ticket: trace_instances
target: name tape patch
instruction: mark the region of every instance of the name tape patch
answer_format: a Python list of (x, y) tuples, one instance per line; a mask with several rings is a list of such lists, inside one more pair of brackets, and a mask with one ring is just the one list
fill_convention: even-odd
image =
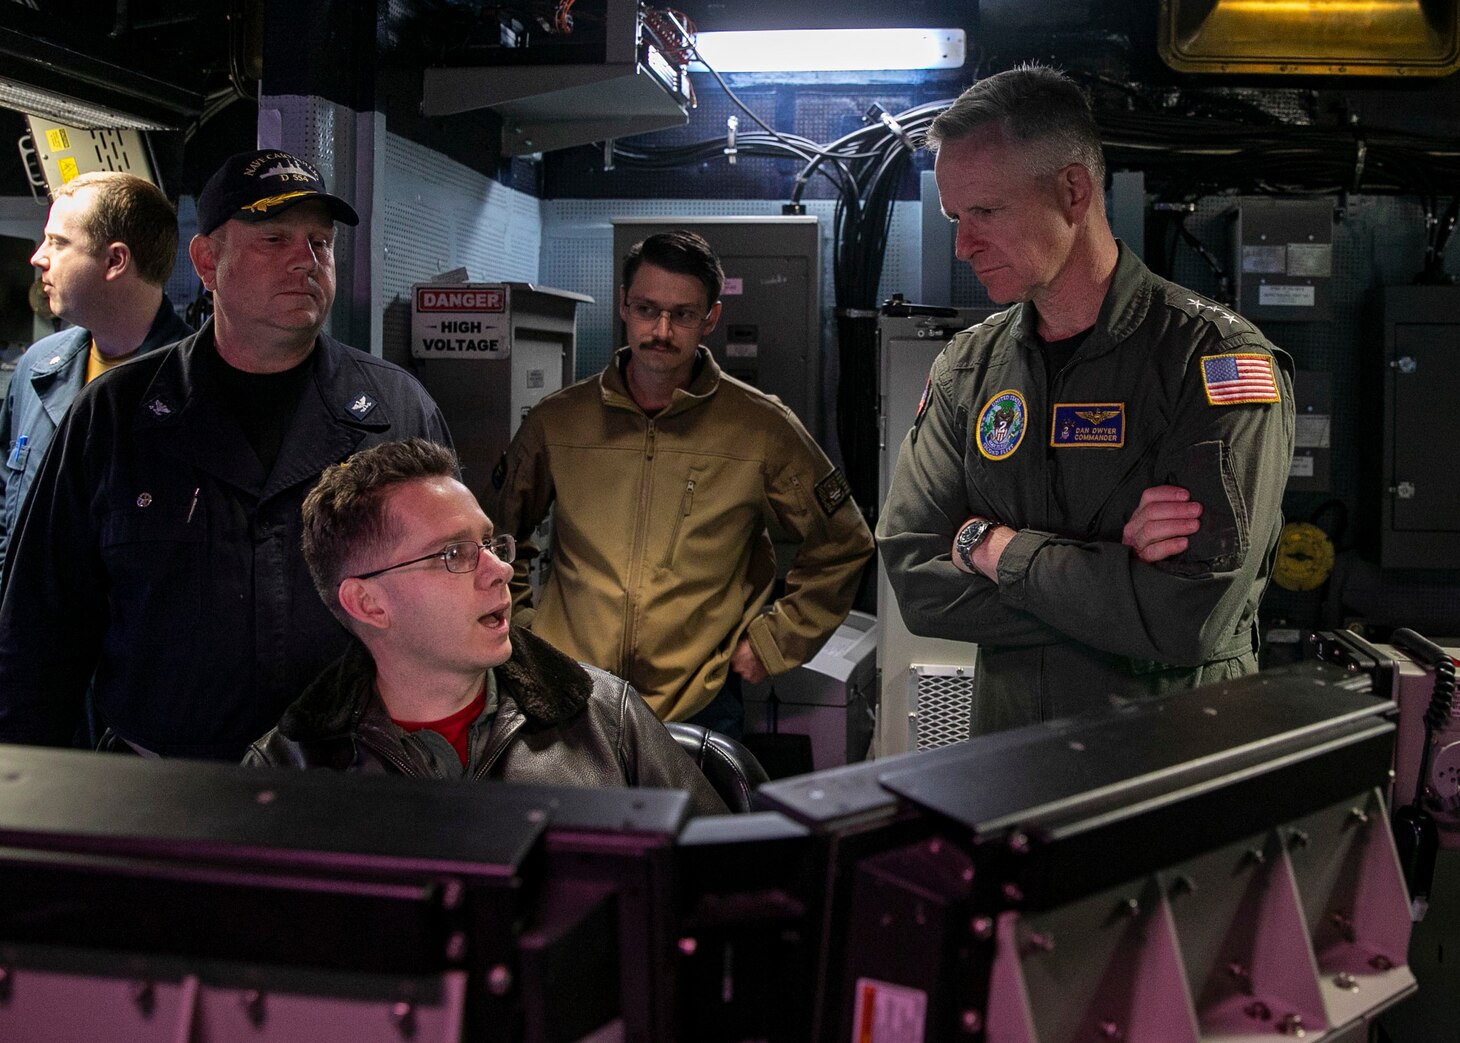
[(1053, 412), (1050, 445), (1054, 447), (1088, 447), (1121, 448), (1125, 442), (1125, 403), (1056, 403)]

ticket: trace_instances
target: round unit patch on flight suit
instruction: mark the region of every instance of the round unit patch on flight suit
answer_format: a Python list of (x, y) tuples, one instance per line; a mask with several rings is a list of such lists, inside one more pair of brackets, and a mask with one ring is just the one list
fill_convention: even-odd
[(984, 457), (995, 461), (1004, 459), (1013, 454), (1019, 445), (1025, 432), (1027, 416), (1026, 406), (1021, 394), (1014, 389), (1005, 389), (995, 394), (981, 410), (975, 425), (975, 438), (979, 451)]

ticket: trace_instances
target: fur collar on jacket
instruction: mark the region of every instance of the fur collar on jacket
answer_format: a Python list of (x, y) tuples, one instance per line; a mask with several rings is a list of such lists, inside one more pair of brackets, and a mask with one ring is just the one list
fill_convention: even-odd
[[(593, 690), (593, 681), (581, 665), (528, 631), (513, 626), (511, 630), (512, 656), (495, 670), (500, 691), (511, 697), (528, 721), (528, 728), (562, 723), (583, 710)], [(375, 664), (362, 643), (353, 640), (349, 649), (317, 678), (284, 713), (279, 725), (279, 733), (293, 742), (314, 741), (343, 735), (353, 730), (367, 710), (380, 704), (375, 691)]]

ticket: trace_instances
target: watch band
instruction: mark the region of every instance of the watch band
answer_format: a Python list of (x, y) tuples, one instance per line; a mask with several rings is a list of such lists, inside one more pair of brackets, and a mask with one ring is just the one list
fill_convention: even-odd
[(954, 542), (955, 550), (968, 572), (977, 573), (977, 569), (972, 560), (973, 553), (988, 537), (994, 529), (1001, 527), (1002, 523), (992, 519), (982, 518), (974, 518), (964, 523), (957, 534)]

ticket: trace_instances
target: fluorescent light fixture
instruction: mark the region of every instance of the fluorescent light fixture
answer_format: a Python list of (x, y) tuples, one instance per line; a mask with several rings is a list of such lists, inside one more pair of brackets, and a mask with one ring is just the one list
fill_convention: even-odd
[(959, 68), (965, 63), (966, 35), (963, 29), (884, 28), (880, 29), (826, 29), (702, 32), (696, 36), (696, 47), (703, 62), (718, 72), (863, 71)]

